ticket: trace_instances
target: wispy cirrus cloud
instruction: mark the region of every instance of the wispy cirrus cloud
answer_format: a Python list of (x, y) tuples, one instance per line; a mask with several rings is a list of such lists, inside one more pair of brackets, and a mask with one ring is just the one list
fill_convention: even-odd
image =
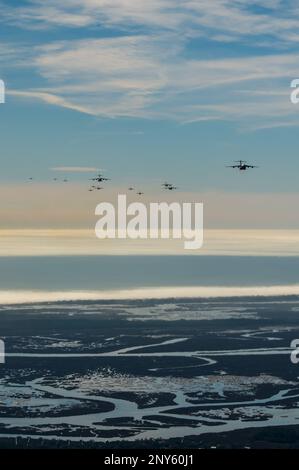
[[(89, 37), (64, 40), (35, 45), (22, 52), (17, 63), (21, 66), (28, 68), (40, 79), (40, 83), (25, 89), (14, 89), (7, 92), (18, 98), (34, 100), (96, 116), (113, 118), (125, 117), (175, 120), (184, 123), (218, 120), (233, 121), (251, 129), (278, 126), (282, 116), (293, 125), (299, 121), (299, 114), (288, 98), (290, 80), (299, 74), (299, 56), (294, 47), (298, 42), (299, 10), (294, 0), (283, 1), (277, 0), (209, 0), (154, 0), (150, 1), (130, 0), (70, 0), (66, 2), (31, 0), (14, 7), (2, 0), (3, 12), (2, 21), (28, 28), (55, 28), (62, 31), (70, 27), (89, 32)], [(244, 54), (237, 47), (235, 55), (217, 50), (208, 57), (202, 49), (201, 40), (222, 44), (236, 42), (251, 49)], [(97, 30), (102, 30), (106, 27), (107, 37), (97, 37)], [(190, 50), (190, 44), (196, 37), (196, 47)], [(275, 94), (269, 95), (269, 88), (275, 90)], [(273, 45), (277, 47), (278, 52), (273, 54)], [(1, 62), (6, 63), (4, 54)]]
[(211, 1), (203, 0), (154, 0), (148, 1), (132, 0), (70, 0), (63, 2), (56, 0), (30, 0), (25, 3), (20, 2), (19, 7), (12, 7), (8, 1), (2, 1), (2, 15), (5, 20), (28, 28), (37, 27), (41, 28), (58, 27), (62, 26), (80, 28), (97, 25), (109, 27), (116, 27), (128, 30), (137, 26), (176, 31), (186, 35), (210, 35), (216, 40), (236, 40), (240, 37), (257, 37), (263, 35), (268, 35), (289, 41), (297, 41), (299, 18), (299, 10), (296, 0), (215, 0)]
[(4, 20), (14, 24), (20, 25), (25, 28), (43, 28), (58, 27), (62, 26), (79, 28), (89, 26), (98, 25), (110, 27), (115, 26), (120, 27), (127, 30), (137, 25), (167, 29), (173, 29), (178, 28), (181, 23), (188, 20), (184, 7), (178, 9), (180, 3), (176, 0), (153, 0), (149, 1), (131, 0), (85, 0), (84, 2), (77, 0), (72, 0), (62, 3), (57, 0), (48, 0), (46, 4), (43, 0), (33, 0), (12, 8), (8, 1), (2, 1), (2, 11)]
[(184, 41), (170, 46), (171, 36), (164, 36), (153, 38), (142, 35), (112, 38), (63, 41), (37, 47), (32, 53), (30, 65), (47, 86), (28, 90), (11, 90), (7, 93), (19, 98), (39, 100), (49, 104), (64, 107), (95, 116), (108, 117), (130, 117), (170, 119), (185, 123), (214, 120), (229, 120), (253, 127), (269, 125), (271, 120), (275, 127), (284, 115), (291, 122), (297, 122), (299, 117), (297, 107), (291, 104), (289, 97), (290, 78), (297, 75), (299, 55), (295, 53), (232, 58), (204, 59), (186, 58), (183, 53)]
[(94, 114), (83, 106), (76, 105), (75, 103), (71, 102), (66, 99), (51, 92), (36, 89), (34, 90), (13, 90), (11, 89), (6, 92), (7, 96), (12, 96), (21, 99), (34, 100), (41, 101), (47, 104), (52, 105), (59, 106), (63, 108), (67, 108), (76, 111), (87, 114)]

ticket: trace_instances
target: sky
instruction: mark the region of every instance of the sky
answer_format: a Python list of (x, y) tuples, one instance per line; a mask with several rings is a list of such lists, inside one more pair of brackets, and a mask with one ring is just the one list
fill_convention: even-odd
[[(88, 180), (96, 169), (103, 169), (110, 178), (109, 191), (119, 191), (131, 184), (145, 191), (148, 198), (157, 192), (165, 178), (180, 187), (176, 197), (197, 197), (205, 202), (208, 228), (229, 229), (298, 229), (298, 143), (299, 107), (290, 102), (290, 82), (299, 76), (299, 8), (297, 0), (66, 0), (62, 2), (55, 0), (0, 0), (0, 77), (6, 84), (6, 103), (0, 106), (1, 169), (0, 176), (0, 229), (91, 228), (97, 196), (87, 193)], [(238, 159), (248, 160), (260, 167), (242, 175), (225, 167)], [(70, 178), (68, 187), (51, 182), (54, 176)]]

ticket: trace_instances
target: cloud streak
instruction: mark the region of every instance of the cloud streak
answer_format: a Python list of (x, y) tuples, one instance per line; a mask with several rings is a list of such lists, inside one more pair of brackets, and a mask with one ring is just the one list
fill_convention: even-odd
[(58, 172), (81, 173), (89, 173), (101, 171), (99, 168), (89, 167), (78, 167), (66, 166), (64, 167), (54, 167), (50, 169), (51, 171)]

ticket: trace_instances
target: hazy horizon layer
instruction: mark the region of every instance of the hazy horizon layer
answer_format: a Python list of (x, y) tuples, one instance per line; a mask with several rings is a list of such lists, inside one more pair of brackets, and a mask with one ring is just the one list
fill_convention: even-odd
[(135, 240), (127, 239), (96, 239), (94, 229), (0, 229), (0, 257), (32, 256), (85, 256), (102, 255), (127, 256), (137, 255), (142, 256), (161, 255), (169, 255), (207, 256), (211, 255), (240, 256), (288, 256), (292, 257), (299, 256), (299, 230), (257, 229), (250, 230), (230, 229), (204, 229), (204, 243), (202, 248), (198, 250), (184, 250), (184, 243), (187, 239), (139, 239)]
[(60, 256), (56, 257), (1, 257), (0, 284), (0, 304), (11, 304), (58, 301), (85, 300), (108, 300), (162, 298), (270, 296), (299, 295), (299, 257), (269, 257), (206, 256), (202, 257), (148, 256)]

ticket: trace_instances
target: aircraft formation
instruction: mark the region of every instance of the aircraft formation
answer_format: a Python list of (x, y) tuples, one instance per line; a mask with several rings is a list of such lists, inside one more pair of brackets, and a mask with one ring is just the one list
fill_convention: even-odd
[(173, 191), (177, 189), (179, 189), (171, 183), (168, 183), (166, 182), (162, 184), (162, 188), (169, 191)]
[[(104, 189), (104, 187), (100, 185), (111, 180), (106, 177), (101, 173), (98, 173), (95, 177), (91, 178), (92, 183), (88, 190), (89, 192), (100, 191)], [(250, 169), (258, 168), (258, 166), (253, 165), (249, 164), (245, 161), (241, 160), (237, 160), (234, 165), (228, 165), (227, 168), (237, 169), (240, 171), (246, 171)], [(161, 185), (164, 191), (174, 191), (180, 189), (172, 183), (165, 182)], [(141, 190), (137, 190), (136, 193), (139, 197), (145, 194)], [(132, 185), (127, 190), (131, 192), (136, 190)], [(61, 180), (64, 183), (68, 183), (69, 179), (65, 178)], [(34, 177), (30, 177), (27, 179), (31, 182), (34, 182)], [(60, 181), (56, 176), (53, 180), (54, 182)]]
[[(89, 192), (97, 191), (100, 190), (105, 189), (101, 186), (97, 186), (100, 184), (104, 182), (110, 181), (110, 179), (105, 177), (104, 177), (102, 173), (100, 173), (90, 180), (95, 183), (89, 188)], [(166, 182), (162, 184), (162, 188), (165, 190), (170, 191), (174, 191), (178, 189), (176, 186), (171, 183)], [(140, 196), (144, 195), (144, 192), (140, 190), (137, 190), (136, 193), (139, 197)], [(132, 185), (127, 190), (131, 192), (136, 190), (135, 189)]]

